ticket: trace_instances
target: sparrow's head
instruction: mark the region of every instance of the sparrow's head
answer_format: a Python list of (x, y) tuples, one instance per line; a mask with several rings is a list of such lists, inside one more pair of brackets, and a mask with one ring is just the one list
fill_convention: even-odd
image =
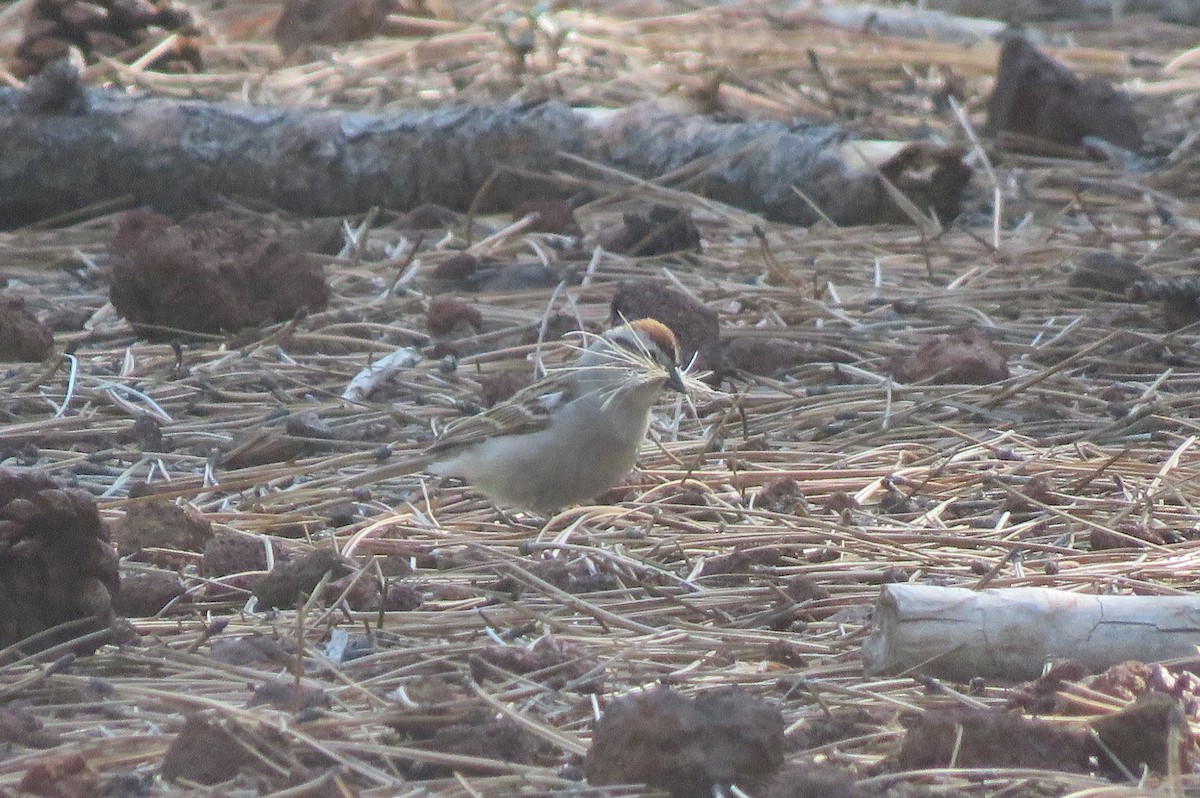
[(665, 386), (685, 394), (686, 389), (680, 369), (678, 340), (670, 328), (653, 318), (643, 318), (610, 329), (590, 347), (594, 351), (603, 348), (621, 360), (628, 361), (632, 364), (667, 373)]

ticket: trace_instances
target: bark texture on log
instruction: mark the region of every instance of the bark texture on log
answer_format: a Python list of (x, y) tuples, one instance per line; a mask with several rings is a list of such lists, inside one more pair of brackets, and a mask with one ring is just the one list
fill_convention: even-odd
[[(15, 91), (0, 91), (0, 224), (5, 226), (129, 194), (137, 201), (171, 213), (209, 207), (218, 195), (255, 198), (298, 213), (327, 216), (355, 212), (377, 205), (403, 209), (429, 201), (464, 209), (498, 164), (529, 171), (549, 171), (557, 148), (578, 145), (580, 126), (566, 107), (548, 104), (529, 109), (462, 108), (375, 116), (355, 113), (186, 102), (92, 90), (84, 93), (86, 109), (73, 113), (29, 112)], [(503, 176), (492, 189), (501, 198), (515, 188)]]
[[(9, 227), (122, 196), (170, 213), (211, 207), (220, 195), (253, 199), (301, 214), (338, 215), (360, 212), (376, 205), (401, 210), (432, 202), (464, 211), (490, 179), (482, 209), (503, 208), (564, 193), (549, 176), (557, 170), (596, 175), (561, 154), (574, 154), (650, 179), (698, 163), (690, 189), (781, 221), (808, 224), (820, 217), (792, 188), (797, 187), (838, 224), (905, 221), (872, 168), (863, 166), (860, 150), (847, 151), (848, 133), (836, 127), (766, 122), (728, 124), (641, 108), (596, 115), (552, 101), (529, 106), (502, 105), (377, 114), (189, 102), (89, 89), (82, 92), (65, 84), (23, 92), (0, 89), (0, 227)], [(899, 145), (887, 161), (873, 163), (923, 209), (952, 217), (969, 174), (958, 151), (924, 145)]]
[(1200, 639), (1200, 596), (1163, 596), (1092, 595), (1042, 588), (1011, 588), (980, 591), (912, 584), (885, 585), (875, 608), (874, 627), (863, 649), (864, 668), (871, 674), (908, 672), (915, 669), (929, 675), (964, 682), (976, 677), (1018, 681), (1039, 677), (1047, 660), (1076, 659), (1095, 672), (1128, 660), (1148, 662), (1195, 655)]

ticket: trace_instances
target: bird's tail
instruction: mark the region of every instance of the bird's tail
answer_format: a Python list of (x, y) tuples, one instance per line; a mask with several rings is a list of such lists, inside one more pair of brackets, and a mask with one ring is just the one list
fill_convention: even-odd
[(434, 458), (426, 455), (406, 458), (396, 462), (386, 462), (345, 479), (339, 480), (341, 485), (351, 488), (365, 487), (387, 480), (422, 472), (433, 462)]

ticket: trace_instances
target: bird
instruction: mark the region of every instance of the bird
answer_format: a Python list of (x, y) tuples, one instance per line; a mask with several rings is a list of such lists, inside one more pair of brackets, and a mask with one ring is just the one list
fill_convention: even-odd
[(564, 508), (591, 500), (620, 482), (634, 468), (639, 450), (647, 435), (653, 408), (666, 388), (687, 395), (688, 389), (679, 361), (679, 343), (669, 327), (651, 317), (617, 325), (600, 335), (593, 335), (575, 363), (555, 370), (501, 404), (448, 425), (444, 431), (418, 458), (368, 471), (350, 483), (354, 487), (420, 471), (435, 476), (460, 478), (502, 507), (547, 517)]

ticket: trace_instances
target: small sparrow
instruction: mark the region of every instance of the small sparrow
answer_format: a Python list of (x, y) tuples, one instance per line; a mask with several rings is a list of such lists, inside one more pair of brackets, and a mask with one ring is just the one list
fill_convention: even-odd
[(656, 320), (645, 318), (615, 327), (594, 339), (573, 365), (554, 371), (504, 402), (476, 415), (454, 422), (419, 458), (369, 471), (351, 483), (359, 485), (416, 472), (463, 479), (500, 505), (546, 516), (565, 507), (592, 499), (620, 482), (631, 471), (648, 430), (652, 409), (664, 387), (686, 394), (685, 382), (679, 367), (678, 342), (670, 329)]

